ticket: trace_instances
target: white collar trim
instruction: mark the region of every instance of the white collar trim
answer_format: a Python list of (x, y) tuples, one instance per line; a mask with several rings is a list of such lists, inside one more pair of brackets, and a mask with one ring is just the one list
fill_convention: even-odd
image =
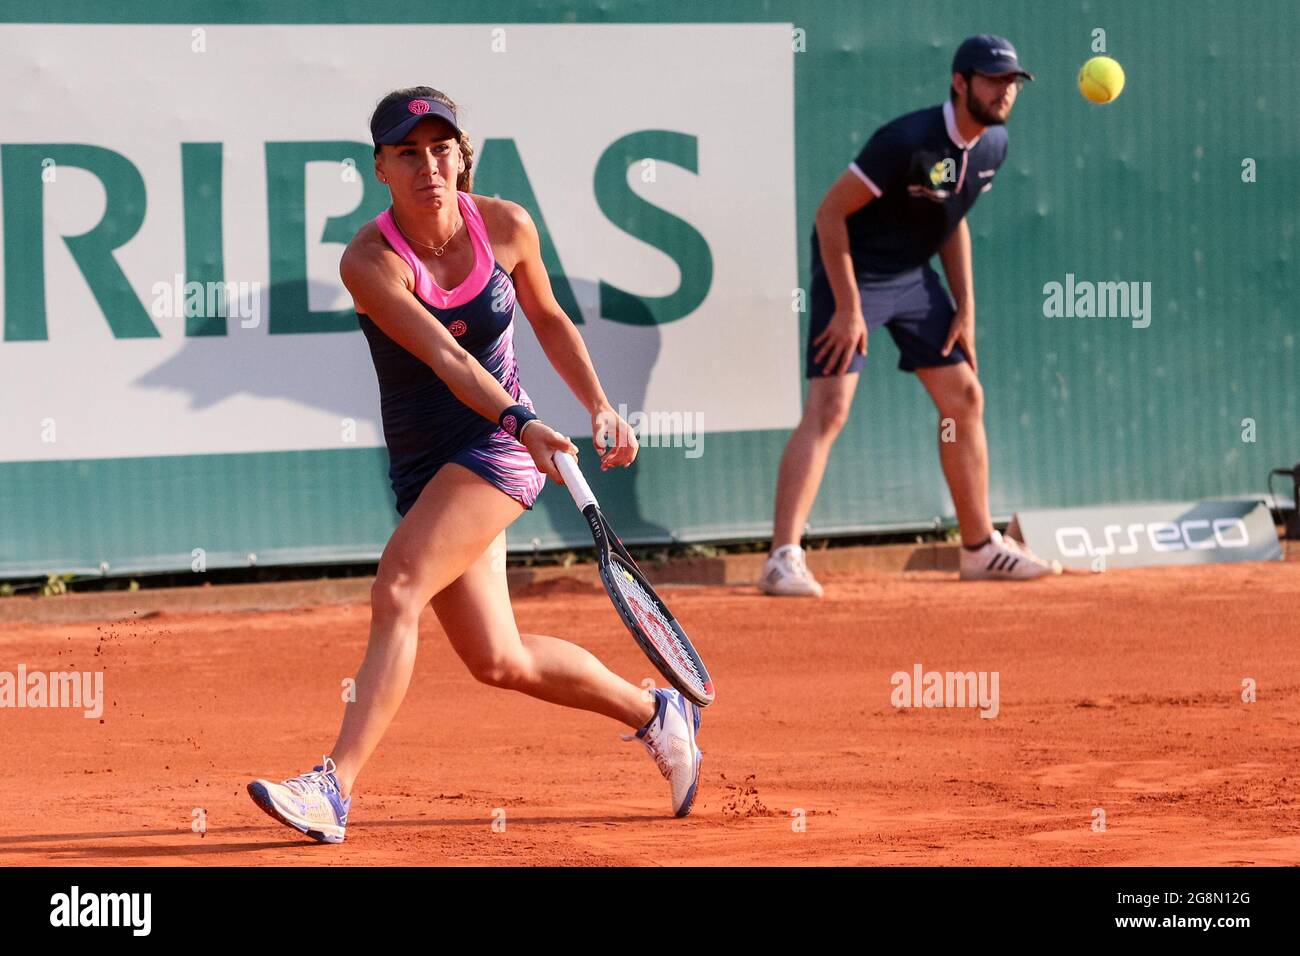
[(981, 134), (968, 141), (962, 138), (956, 124), (954, 110), (950, 99), (943, 102), (942, 110), (947, 133), (954, 145), (963, 150), (969, 149), (977, 143)]

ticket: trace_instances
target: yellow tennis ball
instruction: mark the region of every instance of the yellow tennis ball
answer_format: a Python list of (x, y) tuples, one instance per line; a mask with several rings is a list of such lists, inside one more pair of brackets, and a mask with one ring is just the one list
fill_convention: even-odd
[(1088, 60), (1081, 69), (1078, 76), (1078, 84), (1081, 94), (1089, 101), (1100, 104), (1112, 102), (1119, 96), (1125, 86), (1125, 74), (1118, 61), (1106, 56), (1097, 56)]

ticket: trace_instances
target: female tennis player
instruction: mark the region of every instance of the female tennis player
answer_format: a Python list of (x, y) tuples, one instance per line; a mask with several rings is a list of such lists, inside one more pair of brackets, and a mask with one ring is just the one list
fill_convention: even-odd
[(396, 713), (412, 676), (421, 610), (430, 602), (455, 651), (475, 678), (484, 683), (614, 718), (636, 731), (622, 738), (640, 740), (669, 782), (674, 815), (689, 814), (697, 789), (702, 755), (695, 742), (700, 710), (673, 689), (654, 689), (652, 695), (614, 674), (585, 649), (558, 638), (518, 632), (508, 595), (504, 562), (506, 528), (535, 502), (546, 476), (563, 483), (550, 457), (557, 452), (578, 453), (569, 439), (541, 422), (519, 380), (512, 335), (516, 296), (554, 368), (590, 413), (602, 470), (631, 464), (638, 451), (635, 435), (609, 404), (579, 333), (554, 298), (541, 258), (538, 232), (528, 213), (514, 202), (471, 194), (473, 151), (450, 98), (424, 86), (393, 91), (380, 101), (371, 118), (376, 177), (390, 189), (392, 206), (358, 231), (341, 258), (340, 275), (353, 298), (377, 374), (392, 486), (401, 520), (384, 550), (373, 586), (370, 640), (334, 748), (313, 771), (278, 783), (259, 778), (247, 789), (266, 814), (320, 842), (343, 842), (356, 778)]

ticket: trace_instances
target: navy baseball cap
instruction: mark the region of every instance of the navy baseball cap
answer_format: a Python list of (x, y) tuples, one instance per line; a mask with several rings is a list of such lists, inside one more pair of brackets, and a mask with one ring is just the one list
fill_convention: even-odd
[(970, 37), (963, 41), (955, 53), (952, 65), (952, 73), (972, 71), (991, 76), (1016, 74), (1032, 81), (1034, 76), (1020, 66), (1014, 46), (1006, 38), (985, 34)]
[(434, 99), (425, 97), (412, 97), (396, 101), (375, 117), (371, 125), (372, 138), (375, 146), (396, 144), (404, 140), (419, 121), (433, 117), (440, 118), (449, 124), (458, 137), (461, 131), (454, 112), (444, 104)]

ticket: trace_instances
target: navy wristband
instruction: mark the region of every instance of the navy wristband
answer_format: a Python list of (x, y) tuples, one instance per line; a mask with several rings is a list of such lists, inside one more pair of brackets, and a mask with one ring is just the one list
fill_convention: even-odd
[(526, 407), (520, 404), (516, 404), (505, 409), (501, 415), (498, 422), (500, 428), (507, 433), (518, 440), (527, 422), (537, 420), (538, 416)]

